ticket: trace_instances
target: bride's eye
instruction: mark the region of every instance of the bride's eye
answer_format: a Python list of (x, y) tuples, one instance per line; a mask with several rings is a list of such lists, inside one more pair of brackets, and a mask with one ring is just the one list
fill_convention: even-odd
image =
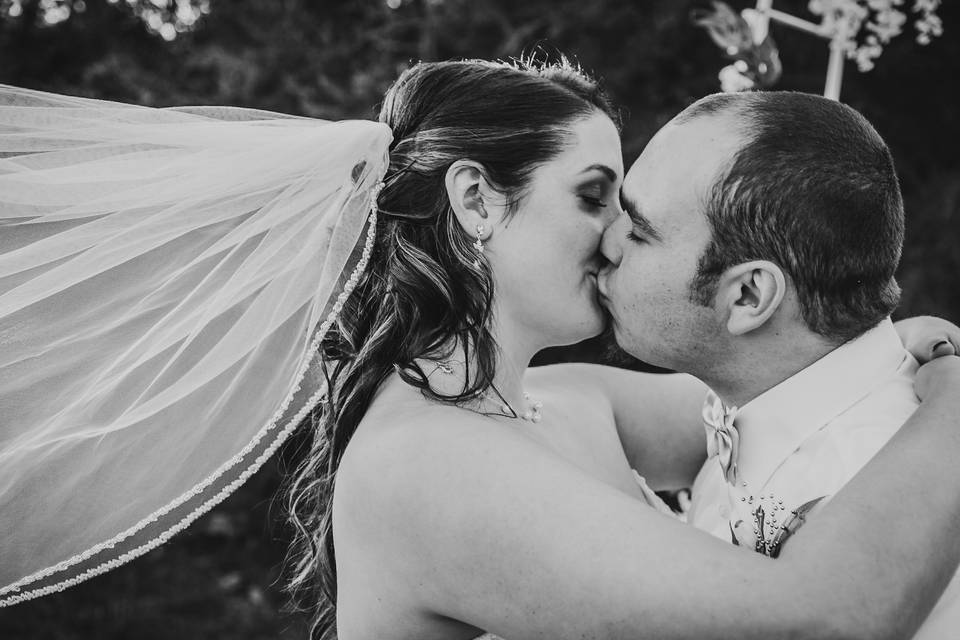
[(645, 244), (646, 241), (644, 237), (637, 235), (632, 229), (626, 234), (626, 238), (630, 241), (639, 244)]
[(580, 194), (579, 198), (591, 208), (606, 208), (608, 205), (600, 198), (584, 194)]

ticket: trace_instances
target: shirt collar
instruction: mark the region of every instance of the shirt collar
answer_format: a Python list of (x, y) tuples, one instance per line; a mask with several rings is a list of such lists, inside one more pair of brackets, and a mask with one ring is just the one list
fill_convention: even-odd
[(865, 396), (900, 366), (907, 354), (889, 317), (869, 331), (837, 348), (741, 407), (735, 423), (740, 435), (738, 469), (741, 479), (747, 482), (751, 491), (760, 491), (780, 465), (810, 436)]

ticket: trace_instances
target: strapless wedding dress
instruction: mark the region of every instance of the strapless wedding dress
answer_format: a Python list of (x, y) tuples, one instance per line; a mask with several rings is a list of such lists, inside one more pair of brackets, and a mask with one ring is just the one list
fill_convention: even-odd
[[(647, 484), (643, 476), (634, 471), (634, 476), (637, 483), (640, 488), (646, 503), (660, 512), (675, 518), (676, 515), (666, 504)], [(504, 639), (489, 633), (485, 633), (474, 640), (502, 640)]]

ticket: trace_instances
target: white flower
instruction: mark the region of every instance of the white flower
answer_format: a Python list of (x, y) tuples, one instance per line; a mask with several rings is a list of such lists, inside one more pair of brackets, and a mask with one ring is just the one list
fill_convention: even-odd
[(754, 88), (754, 82), (748, 77), (742, 74), (740, 70), (734, 65), (728, 65), (719, 71), (719, 77), (721, 84), (721, 91), (728, 93), (733, 93), (748, 90)]
[(915, 0), (913, 7), (913, 12), (931, 13), (935, 12), (939, 7), (941, 0)]
[(858, 48), (853, 51), (848, 53), (848, 57), (855, 59), (859, 70), (862, 72), (870, 71), (874, 66), (874, 61), (882, 52), (882, 48), (879, 44), (871, 45), (867, 44)]
[[(917, 42), (924, 45), (943, 34), (943, 23), (936, 13), (943, 0), (912, 0), (911, 4), (904, 0), (808, 0), (808, 11), (821, 17), (821, 31), (831, 38), (831, 49), (841, 51), (849, 59), (855, 61), (859, 70), (863, 72), (871, 70), (886, 44), (903, 32), (906, 24), (912, 17)], [(755, 88), (755, 82), (745, 73), (749, 70), (743, 60), (722, 69), (719, 74), (723, 92), (737, 92)], [(743, 9), (741, 16), (748, 26), (753, 44), (758, 46), (768, 35), (769, 21), (754, 9)], [(726, 46), (729, 57), (736, 57), (742, 47), (727, 44), (725, 40), (711, 36), (722, 46)], [(761, 75), (767, 73), (760, 63), (757, 67)], [(720, 3), (732, 15), (736, 15), (727, 5)], [(745, 39), (741, 34), (740, 43)]]
[(931, 37), (941, 36), (943, 32), (942, 22), (938, 15), (932, 14), (923, 16), (915, 22), (915, 27), (918, 32), (918, 39), (923, 38), (927, 41), (922, 44), (928, 44)]
[[(909, 20), (905, 9), (899, 9), (905, 5), (905, 0), (810, 0), (808, 7), (811, 12), (822, 16), (823, 27), (834, 34), (834, 46), (845, 52), (848, 58), (856, 61), (860, 71), (867, 71), (873, 68), (874, 62), (882, 53), (884, 45), (903, 32), (904, 26)], [(917, 33), (916, 39), (921, 44), (928, 44), (932, 38), (943, 34), (942, 20), (935, 13), (943, 0), (914, 0), (910, 9), (918, 15), (914, 23)], [(860, 35), (864, 28), (867, 32), (865, 36)]]
[(754, 9), (744, 9), (740, 14), (749, 27), (751, 32), (752, 40), (755, 45), (760, 45), (767, 37), (769, 30), (769, 19), (765, 18), (762, 14)]

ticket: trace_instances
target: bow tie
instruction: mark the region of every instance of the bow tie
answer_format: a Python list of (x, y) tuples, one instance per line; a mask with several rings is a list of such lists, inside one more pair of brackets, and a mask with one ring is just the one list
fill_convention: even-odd
[(735, 484), (737, 477), (737, 462), (739, 451), (739, 434), (734, 424), (738, 411), (737, 407), (726, 408), (720, 399), (714, 392), (710, 391), (705, 400), (702, 414), (707, 437), (707, 446), (708, 456), (717, 456), (725, 477), (728, 483)]

